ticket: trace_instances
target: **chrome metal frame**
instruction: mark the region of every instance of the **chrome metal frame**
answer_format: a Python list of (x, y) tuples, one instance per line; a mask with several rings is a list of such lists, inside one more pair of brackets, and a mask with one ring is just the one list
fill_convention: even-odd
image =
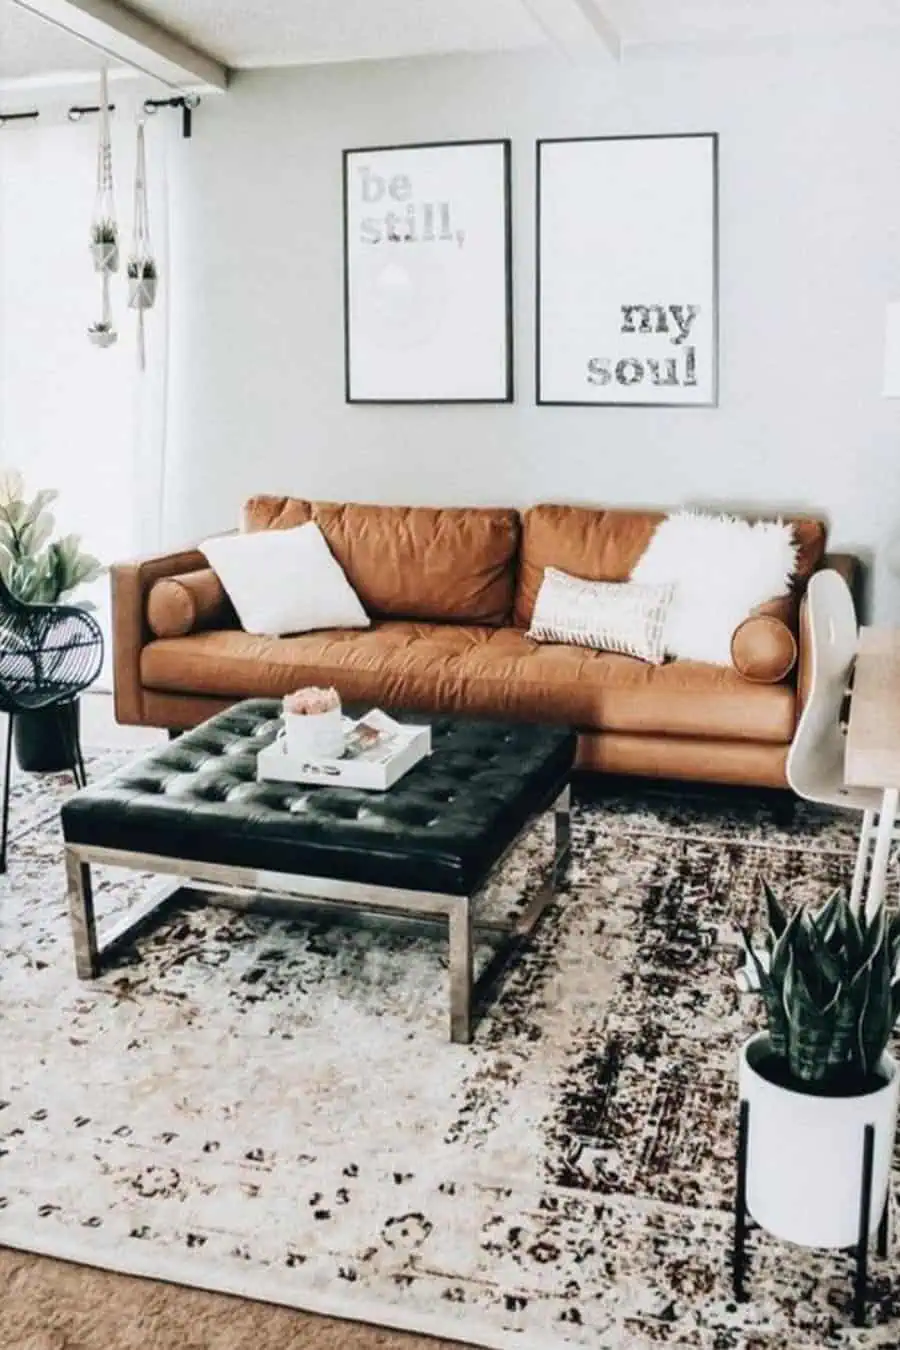
[[(475, 1007), (484, 1003), (486, 992), (535, 928), (564, 877), (570, 857), (571, 825), (571, 788), (567, 785), (550, 806), (554, 814), (554, 851), (551, 864), (539, 890), (514, 924), (478, 923), (473, 915), (477, 901), (510, 852), (534, 825), (532, 816), (472, 896), (402, 889), (190, 860), (78, 843), (66, 843), (65, 852), (69, 910), (77, 975), (84, 980), (98, 977), (104, 964), (196, 891), (213, 897), (222, 905), (248, 911), (277, 912), (326, 911), (336, 917), (343, 912), (447, 928), (449, 938), (450, 1040), (459, 1043), (471, 1042)], [(91, 864), (157, 873), (185, 879), (148, 898), (98, 940), (91, 876)], [(477, 981), (473, 978), (473, 931), (504, 940)]]

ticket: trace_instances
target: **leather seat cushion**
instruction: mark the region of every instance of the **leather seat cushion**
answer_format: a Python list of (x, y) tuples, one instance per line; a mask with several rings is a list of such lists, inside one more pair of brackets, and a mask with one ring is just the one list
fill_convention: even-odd
[(735, 669), (678, 661), (654, 668), (633, 658), (576, 647), (534, 643), (518, 629), (385, 621), (364, 632), (332, 631), (285, 638), (265, 638), (228, 630), (153, 641), (141, 651), (141, 681), (148, 689), (222, 697), (279, 696), (303, 684), (334, 684), (345, 701), (365, 701), (390, 707), (564, 723), (587, 729), (785, 743), (792, 739), (796, 693), (789, 684), (757, 685), (744, 681)]
[(568, 729), (442, 717), (432, 723), (433, 753), (386, 793), (256, 781), (256, 755), (276, 735), (280, 705), (272, 700), (250, 700), (212, 718), (173, 743), (152, 752), (69, 799), (61, 814), (66, 841), (189, 860), (450, 894), (472, 894), (533, 814), (548, 807), (566, 784), (576, 755), (576, 736)]
[(518, 513), (510, 509), (403, 507), (322, 502), (263, 495), (245, 502), (241, 526), (246, 530), (293, 527), (314, 519), (369, 615), (374, 616), (498, 624), (507, 620), (512, 608), (520, 527)]
[[(513, 621), (523, 628), (530, 623), (537, 594), (546, 567), (552, 566), (584, 579), (617, 582), (626, 581), (648, 545), (656, 526), (665, 516), (665, 512), (616, 509), (596, 509), (563, 505), (542, 504), (525, 511), (522, 520), (522, 541)], [(824, 555), (827, 533), (825, 523), (814, 518), (785, 516), (793, 526), (798, 548), (796, 580), (801, 586), (819, 565)]]

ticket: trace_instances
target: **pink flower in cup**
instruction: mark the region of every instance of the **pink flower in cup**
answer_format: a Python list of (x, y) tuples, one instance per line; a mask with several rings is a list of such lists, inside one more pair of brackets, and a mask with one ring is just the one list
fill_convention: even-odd
[(283, 709), (286, 714), (301, 715), (318, 715), (340, 709), (341, 704), (338, 692), (333, 688), (305, 687), (286, 695), (283, 699)]

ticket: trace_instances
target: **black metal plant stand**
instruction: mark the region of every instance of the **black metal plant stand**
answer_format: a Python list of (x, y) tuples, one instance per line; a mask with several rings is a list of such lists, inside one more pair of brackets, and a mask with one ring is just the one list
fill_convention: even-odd
[[(867, 1297), (875, 1127), (868, 1123), (865, 1127), (862, 1154), (858, 1238), (853, 1250), (855, 1258), (853, 1301), (853, 1322), (856, 1327), (864, 1327), (866, 1323), (866, 1303)], [(746, 1203), (750, 1102), (742, 1098), (739, 1109), (734, 1235), (732, 1257), (733, 1294), (738, 1302), (747, 1302), (746, 1281), (747, 1272), (746, 1237), (752, 1222)], [(876, 1252), (884, 1260), (889, 1255), (889, 1215), (890, 1197), (888, 1193), (877, 1231)]]
[(0, 874), (6, 870), (14, 718), (20, 714), (52, 709), (58, 718), (70, 768), (77, 787), (83, 787), (87, 781), (80, 741), (75, 700), (99, 675), (103, 658), (103, 636), (97, 620), (77, 606), (60, 604), (30, 604), (17, 599), (0, 578), (0, 713), (7, 713), (7, 721), (0, 849)]

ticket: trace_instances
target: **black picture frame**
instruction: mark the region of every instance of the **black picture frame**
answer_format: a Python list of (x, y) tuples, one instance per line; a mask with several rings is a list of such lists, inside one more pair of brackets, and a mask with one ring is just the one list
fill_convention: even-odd
[[(346, 404), (377, 405), (436, 404), (501, 404), (514, 402), (513, 242), (512, 237), (512, 147), (510, 138), (440, 141), (350, 148), (342, 151), (344, 372), (344, 394)], [(350, 175), (355, 156), (388, 156), (430, 151), (475, 149), (495, 146), (501, 153), (500, 196), (498, 207), (501, 213), (503, 297), (499, 328), (502, 335), (502, 352), (498, 355), (498, 392), (489, 394), (408, 396), (361, 394), (354, 388), (352, 313), (351, 289), (352, 285)]]
[[(536, 140), (535, 148), (536, 191), (535, 206), (535, 401), (538, 406), (642, 408), (714, 408), (719, 406), (720, 329), (719, 306), (719, 137), (717, 132), (672, 133), (544, 138)], [(544, 328), (545, 306), (544, 283), (545, 274), (544, 251), (546, 245), (544, 217), (545, 190), (544, 177), (545, 147), (638, 142), (687, 142), (707, 142), (709, 148), (710, 192), (709, 293), (711, 311), (710, 315), (709, 398), (685, 400), (658, 398), (642, 400), (559, 397), (548, 396), (545, 386), (544, 358), (548, 344)], [(646, 302), (628, 307), (638, 309), (660, 307)]]

